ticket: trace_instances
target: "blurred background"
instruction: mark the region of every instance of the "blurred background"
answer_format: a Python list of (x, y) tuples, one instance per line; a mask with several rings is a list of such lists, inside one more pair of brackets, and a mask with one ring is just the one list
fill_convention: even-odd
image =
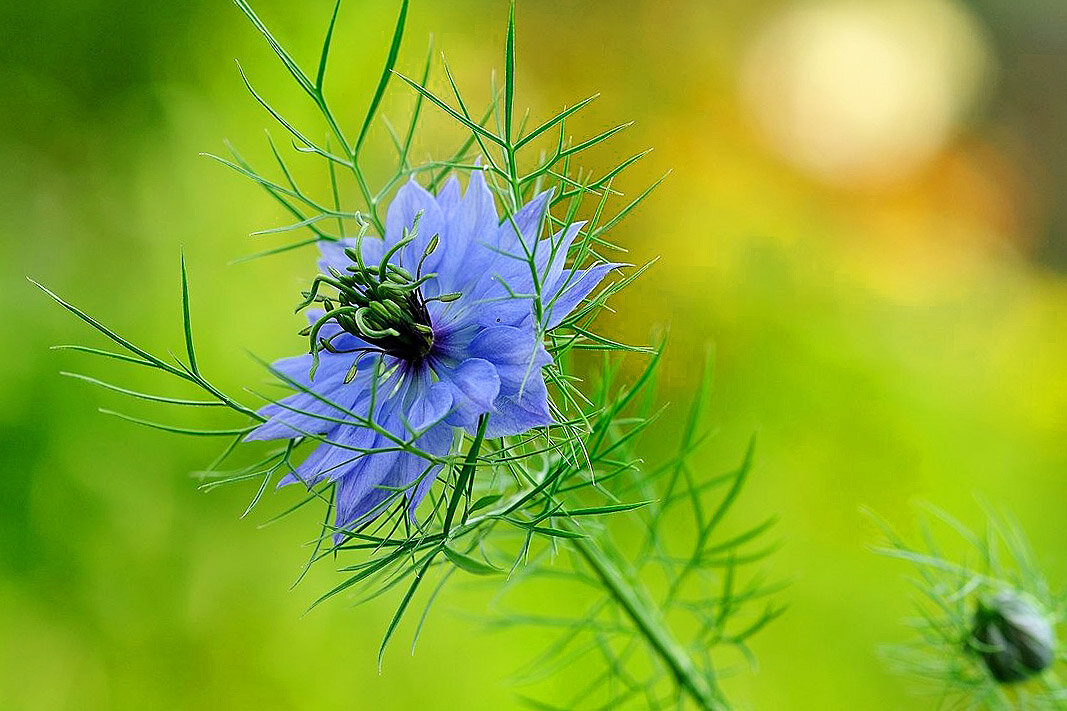
[[(908, 637), (899, 620), (911, 610), (903, 566), (870, 553), (879, 536), (859, 510), (866, 505), (908, 530), (916, 501), (930, 500), (976, 525), (983, 519), (976, 498), (1003, 504), (1021, 519), (1053, 583), (1067, 583), (1062, 521), (1067, 499), (1067, 338), (1067, 5), (1059, 0), (669, 0), (519, 1), (520, 102), (540, 118), (595, 91), (604, 95), (570, 130), (580, 138), (627, 118), (638, 124), (589, 160), (595, 170), (649, 145), (656, 147), (619, 187), (632, 194), (670, 168), (672, 176), (615, 234), (636, 264), (660, 255), (656, 268), (620, 298), (601, 330), (636, 342), (669, 324), (663, 399), (685, 402), (707, 343), (717, 349), (716, 437), (699, 465), (710, 475), (739, 460), (749, 435), (759, 432), (758, 466), (737, 525), (772, 511), (782, 515), (771, 575), (790, 580), (788, 613), (757, 639), (758, 671), (741, 670), (727, 683), (739, 708), (777, 711), (927, 709), (935, 705), (885, 668), (877, 645)], [(7, 709), (397, 709), (508, 708), (517, 704), (507, 676), (534, 653), (534, 636), (483, 631), (487, 591), (457, 584), (446, 592), (411, 658), (402, 634), (378, 675), (373, 658), (391, 610), (388, 601), (354, 609), (337, 599), (302, 617), (309, 602), (338, 579), (327, 564), (290, 592), (316, 524), (314, 511), (259, 529), (295, 495), (285, 491), (242, 520), (252, 487), (200, 493), (189, 473), (211, 461), (213, 446), (127, 425), (95, 411), (126, 403), (57, 374), (66, 369), (144, 387), (152, 378), (47, 347), (100, 341), (26, 282), (29, 275), (159, 352), (180, 349), (178, 253), (185, 249), (203, 368), (232, 392), (263, 375), (247, 352), (274, 359), (300, 348), (291, 307), (312, 259), (307, 251), (236, 266), (227, 262), (264, 246), (247, 233), (291, 221), (252, 183), (197, 155), (224, 151), (224, 138), (267, 169), (264, 127), (281, 134), (245, 90), (232, 60), (238, 57), (259, 89), (305, 126), (313, 115), (243, 16), (225, 0), (147, 3), (130, 0), (0, 0), (0, 325), (0, 567), (0, 707)], [(400, 67), (417, 74), (430, 35), (476, 103), (488, 96), (488, 70), (501, 67), (506, 2), (415, 0)], [(397, 2), (350, 0), (343, 10), (328, 84), (338, 114), (357, 121), (383, 61)], [(331, 5), (259, 0), (254, 5), (307, 68), (313, 67)], [(396, 88), (385, 108), (401, 124), (411, 96)], [(648, 442), (670, 442), (676, 411)]]

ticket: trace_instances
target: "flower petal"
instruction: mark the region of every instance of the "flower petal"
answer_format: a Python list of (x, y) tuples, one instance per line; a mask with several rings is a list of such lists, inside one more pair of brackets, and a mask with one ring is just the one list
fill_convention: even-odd
[(459, 182), (457, 177), (452, 175), (445, 183), (436, 196), (436, 201), (441, 209), (447, 223), (451, 224), (452, 216), (452, 212), (459, 203), (461, 196), (461, 191)]
[(540, 375), (540, 369), (552, 362), (551, 357), (540, 342), (532, 328), (519, 328), (511, 326), (495, 326), (481, 331), (472, 341), (469, 347), (469, 352), (473, 357), (483, 359), (493, 364), (500, 379), (502, 394), (514, 394), (533, 375)]
[(535, 427), (553, 424), (554, 420), (550, 412), (547, 388), (542, 373), (539, 371), (527, 378), (520, 391), (514, 395), (498, 397), (494, 404), (494, 408), (488, 422), (486, 437), (491, 438), (519, 434)]
[(469, 358), (454, 369), (441, 375), (452, 387), (453, 394), (452, 413), (445, 419), (450, 425), (464, 427), (476, 421), (478, 417), (491, 409), (500, 389), (500, 379), (494, 366), (488, 361), (478, 358)]
[[(335, 524), (339, 529), (344, 528), (351, 530), (370, 522), (374, 518), (384, 512), (383, 502), (398, 494), (387, 489), (376, 488), (392, 474), (392, 478), (399, 478), (394, 470), (398, 467), (411, 468), (411, 459), (420, 459), (412, 455), (399, 452), (377, 452), (365, 458), (366, 462), (359, 468), (350, 472), (340, 480), (337, 489), (335, 505)], [(344, 539), (344, 533), (337, 532), (334, 537), (335, 543)]]
[(542, 282), (544, 291), (551, 293), (553, 288), (557, 283), (562, 275), (571, 245), (585, 224), (584, 220), (570, 224), (567, 228), (556, 233), (552, 238), (545, 251), (550, 255), (550, 261), (547, 268), (543, 270)]
[(557, 326), (591, 293), (607, 274), (624, 265), (613, 263), (604, 263), (582, 270), (565, 272), (554, 293), (545, 296), (545, 314), (543, 319), (546, 330)]
[(471, 175), (466, 192), (458, 208), (450, 218), (449, 231), (454, 241), (466, 244), (486, 235), (496, 228), (499, 222), (493, 196), (486, 183), (483, 171), (474, 171)]
[[(311, 392), (298, 392), (279, 401), (270, 403), (259, 410), (259, 414), (268, 420), (245, 436), (245, 441), (284, 439), (310, 434), (324, 434), (338, 426), (337, 420), (352, 419), (348, 412), (361, 413), (361, 404), (367, 401), (373, 369), (368, 362), (348, 384), (344, 382), (355, 359), (353, 355), (323, 353), (314, 383), (308, 379), (312, 356), (305, 355), (279, 360), (271, 366), (274, 371)], [(375, 357), (363, 355), (363, 361)]]
[(471, 175), (465, 195), (446, 216), (447, 234), (432, 265), (427, 259), (427, 266), (437, 273), (441, 292), (467, 292), (483, 275), (486, 269), (497, 256), (484, 245), (489, 240), (493, 239), (498, 228), (498, 219), (494, 199), (485, 181), (483, 171), (474, 171)]
[(453, 390), (450, 384), (444, 381), (438, 381), (416, 395), (408, 408), (406, 417), (409, 430), (413, 433), (419, 433), (442, 420), (449, 413), (453, 403)]
[(338, 427), (331, 435), (306, 457), (302, 463), (279, 482), (278, 487), (298, 482), (310, 487), (326, 479), (337, 480), (353, 472), (361, 471), (377, 454), (373, 456), (365, 453), (375, 447), (377, 433), (370, 429), (361, 427)]
[[(419, 441), (419, 446), (423, 451), (443, 457), (451, 449), (454, 438), (454, 427), (443, 424), (429, 430)], [(437, 465), (420, 474), (421, 478), (413, 490), (409, 492), (408, 514), (414, 521), (415, 510), (424, 498), (441, 471), (441, 466)]]
[(548, 190), (540, 193), (533, 198), (510, 218), (505, 218), (499, 226), (494, 246), (501, 251), (524, 260), (526, 253), (533, 250), (544, 217), (548, 207), (548, 203), (554, 191)]
[(359, 246), (362, 258), (366, 264), (378, 264), (385, 251), (384, 241), (380, 238), (375, 236), (366, 236), (359, 239), (353, 238), (347, 238), (337, 241), (320, 240), (318, 244), (321, 256), (318, 264), (320, 271), (324, 274), (329, 274), (331, 269), (344, 273), (352, 261), (344, 250)]
[(411, 230), (417, 216), (421, 213), (415, 240), (402, 250), (402, 261), (405, 268), (414, 271), (432, 237), (436, 235), (443, 236), (445, 225), (443, 213), (435, 198), (413, 179), (399, 189), (388, 209), (385, 226), (385, 243), (387, 248), (394, 246), (402, 239), (404, 230)]
[[(392, 501), (404, 496), (408, 498), (408, 512), (410, 516), (438, 476), (441, 466), (415, 453), (403, 451), (387, 453), (376, 453), (367, 460), (375, 460), (373, 466), (370, 462), (360, 471), (352, 473), (342, 480), (338, 489), (335, 523), (337, 527), (351, 530), (367, 524), (385, 511)], [(446, 455), (453, 441), (452, 428), (446, 425), (438, 425), (416, 440), (414, 445), (427, 454), (439, 457)], [(339, 531), (334, 537), (336, 543), (343, 541), (345, 535)]]

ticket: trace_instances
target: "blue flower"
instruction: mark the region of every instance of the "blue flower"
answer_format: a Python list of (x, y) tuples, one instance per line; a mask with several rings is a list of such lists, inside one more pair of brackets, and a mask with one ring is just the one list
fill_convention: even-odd
[[(560, 324), (618, 264), (601, 263), (581, 270), (566, 267), (567, 255), (584, 223), (574, 223), (550, 237), (541, 238), (552, 192), (543, 192), (501, 222), (481, 170), (473, 172), (464, 195), (453, 176), (435, 197), (413, 180), (400, 189), (388, 209), (383, 238), (369, 237), (321, 243), (320, 270), (305, 304), (320, 301), (326, 309), (309, 313), (311, 353), (277, 361), (272, 368), (300, 391), (259, 411), (267, 420), (248, 436), (257, 441), (321, 435), (321, 443), (281, 484), (300, 482), (310, 487), (325, 480), (336, 482), (336, 528), (351, 530), (369, 523), (403, 495), (410, 517), (426, 495), (463, 430), (473, 434), (484, 416), (486, 438), (514, 435), (554, 423), (542, 369), (553, 361), (543, 345), (544, 333)], [(326, 298), (317, 292), (324, 285), (338, 293)]]

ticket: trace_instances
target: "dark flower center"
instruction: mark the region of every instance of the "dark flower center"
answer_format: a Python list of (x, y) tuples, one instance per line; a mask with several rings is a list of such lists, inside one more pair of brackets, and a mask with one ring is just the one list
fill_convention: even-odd
[(388, 293), (382, 299), (367, 299), (366, 294), (355, 294), (349, 291), (340, 292), (338, 298), (340, 305), (334, 318), (343, 330), (360, 338), (385, 353), (409, 361), (419, 361), (429, 354), (433, 345), (433, 332), (430, 317), (420, 290), (416, 287), (411, 291)]
[[(330, 267), (329, 274), (317, 275), (298, 310), (318, 301), (324, 305), (325, 313), (304, 332), (310, 337), (313, 358), (312, 378), (322, 349), (332, 353), (379, 351), (412, 363), (421, 362), (432, 351), (434, 340), (433, 328), (427, 306), (428, 300), (453, 301), (460, 294), (447, 294), (428, 299), (423, 298), (421, 287), (437, 275), (422, 275), (423, 262), (437, 247), (438, 239), (436, 235), (431, 238), (413, 274), (399, 264), (390, 263), (390, 259), (415, 239), (418, 219), (413, 230), (386, 252), (379, 264), (368, 267), (363, 261), (359, 245), (344, 251), (351, 261), (344, 273)], [(332, 320), (344, 331), (358, 337), (371, 346), (343, 351), (331, 342), (337, 337), (320, 338), (321, 329)], [(318, 293), (323, 284), (336, 290), (336, 296), (323, 296)]]

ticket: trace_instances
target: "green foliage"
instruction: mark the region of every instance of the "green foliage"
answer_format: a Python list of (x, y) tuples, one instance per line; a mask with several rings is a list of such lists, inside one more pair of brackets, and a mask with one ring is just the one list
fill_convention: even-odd
[[(920, 521), (921, 546), (910, 545), (886, 523), (878, 521), (887, 541), (879, 553), (911, 563), (917, 576), (910, 580), (918, 594), (916, 601), (917, 618), (908, 621), (914, 632), (914, 642), (886, 649), (888, 657), (899, 671), (920, 681), (924, 690), (939, 697), (944, 708), (1002, 711), (1018, 710), (1049, 711), (1067, 708), (1067, 693), (1056, 671), (1067, 658), (1062, 648), (1055, 651), (1056, 663), (1026, 683), (1006, 682), (982, 660), (985, 654), (994, 650), (977, 638), (976, 627), (985, 605), (1005, 594), (1032, 602), (1051, 626), (1063, 619), (1067, 597), (1050, 588), (1019, 525), (1008, 517), (989, 511), (985, 529), (977, 533), (945, 512), (929, 505)], [(944, 541), (944, 533), (949, 532), (954, 540)]]
[[(749, 657), (748, 639), (782, 612), (766, 600), (780, 588), (747, 571), (773, 548), (755, 547), (774, 522), (768, 519), (739, 533), (725, 534), (723, 523), (752, 471), (752, 447), (736, 471), (710, 478), (691, 469), (690, 458), (708, 436), (701, 431), (710, 384), (710, 368), (690, 413), (677, 454), (659, 466), (647, 467), (636, 451), (640, 436), (654, 419), (654, 384), (661, 348), (626, 345), (596, 334), (594, 324), (609, 298), (644, 273), (647, 264), (599, 291), (556, 328), (542, 333), (555, 360), (545, 373), (554, 395), (556, 426), (514, 437), (486, 441), (486, 420), (450, 455), (438, 459), (418, 450), (414, 441), (390, 434), (371, 419), (272, 371), (286, 388), (311, 394), (331, 407), (330, 423), (372, 428), (390, 439), (387, 449), (353, 451), (353, 457), (400, 450), (416, 453), (446, 469), (412, 524), (405, 514), (403, 490), (394, 490), (371, 527), (340, 531), (331, 525), (335, 483), (318, 483), (274, 520), (312, 504), (326, 508), (321, 531), (312, 542), (307, 567), (323, 559), (341, 561), (341, 581), (314, 601), (312, 607), (341, 594), (364, 603), (388, 594), (397, 600), (379, 649), (379, 663), (421, 594), (432, 588), (414, 633), (415, 641), (441, 588), (457, 571), (510, 585), (525, 580), (567, 580), (595, 591), (580, 617), (550, 621), (564, 633), (533, 665), (541, 671), (590, 652), (603, 655), (605, 671), (567, 701), (567, 708), (727, 708), (713, 655), (734, 649)], [(299, 88), (317, 107), (327, 137), (320, 142), (285, 118), (241, 75), (250, 93), (289, 135), (292, 150), (322, 157), (328, 191), (318, 196), (301, 188), (276, 142), (268, 140), (281, 177), (268, 178), (235, 151), (218, 161), (256, 182), (297, 221), (288, 227), (263, 232), (296, 233), (295, 241), (251, 256), (265, 256), (383, 228), (381, 209), (399, 183), (415, 174), (433, 190), (447, 175), (483, 169), (507, 220), (536, 192), (555, 190), (543, 233), (588, 218), (566, 259), (575, 270), (617, 249), (607, 234), (648, 197), (657, 183), (622, 204), (611, 182), (648, 152), (637, 152), (598, 176), (575, 167), (577, 159), (630, 125), (623, 124), (576, 142), (567, 134), (567, 122), (595, 97), (565, 108), (532, 129), (515, 117), (516, 56), (514, 6), (507, 25), (504, 82), (483, 112), (473, 114), (447, 67), (443, 69), (453, 96), (447, 100), (427, 87), (432, 65), (429, 56), (419, 81), (395, 73), (409, 7), (403, 0), (381, 76), (354, 136), (345, 131), (326, 98), (327, 66), (341, 4), (334, 5), (314, 75), (307, 74), (244, 0), (235, 0)], [(255, 457), (252, 463), (233, 465), (242, 438), (262, 420), (253, 408), (222, 392), (203, 375), (194, 345), (188, 279), (183, 257), (180, 272), (184, 359), (156, 356), (49, 291), (48, 295), (122, 349), (119, 353), (77, 345), (76, 350), (154, 369), (203, 392), (208, 399), (196, 400), (136, 391), (75, 373), (75, 377), (131, 397), (169, 405), (227, 407), (238, 420), (233, 427), (200, 430), (114, 413), (129, 421), (173, 433), (230, 438), (225, 450), (200, 474), (205, 489), (248, 481), (256, 488), (245, 515), (258, 503), (271, 483), (295, 469), (294, 460), (325, 439), (311, 430)], [(414, 93), (410, 119), (403, 133), (391, 132), (396, 166), (383, 178), (370, 179), (365, 153), (367, 139), (395, 75)], [(427, 102), (469, 133), (446, 160), (412, 165), (411, 147)], [(588, 351), (601, 351), (605, 362), (591, 391), (571, 369), (589, 357)], [(542, 299), (534, 252), (524, 254), (535, 280), (534, 312), (539, 324), (553, 303)], [(619, 374), (622, 355), (645, 360), (639, 374), (627, 383)], [(343, 177), (357, 187), (358, 206), (342, 205)], [(509, 612), (505, 624), (539, 625), (541, 617)], [(263, 401), (281, 403), (280, 399), (249, 391)]]

